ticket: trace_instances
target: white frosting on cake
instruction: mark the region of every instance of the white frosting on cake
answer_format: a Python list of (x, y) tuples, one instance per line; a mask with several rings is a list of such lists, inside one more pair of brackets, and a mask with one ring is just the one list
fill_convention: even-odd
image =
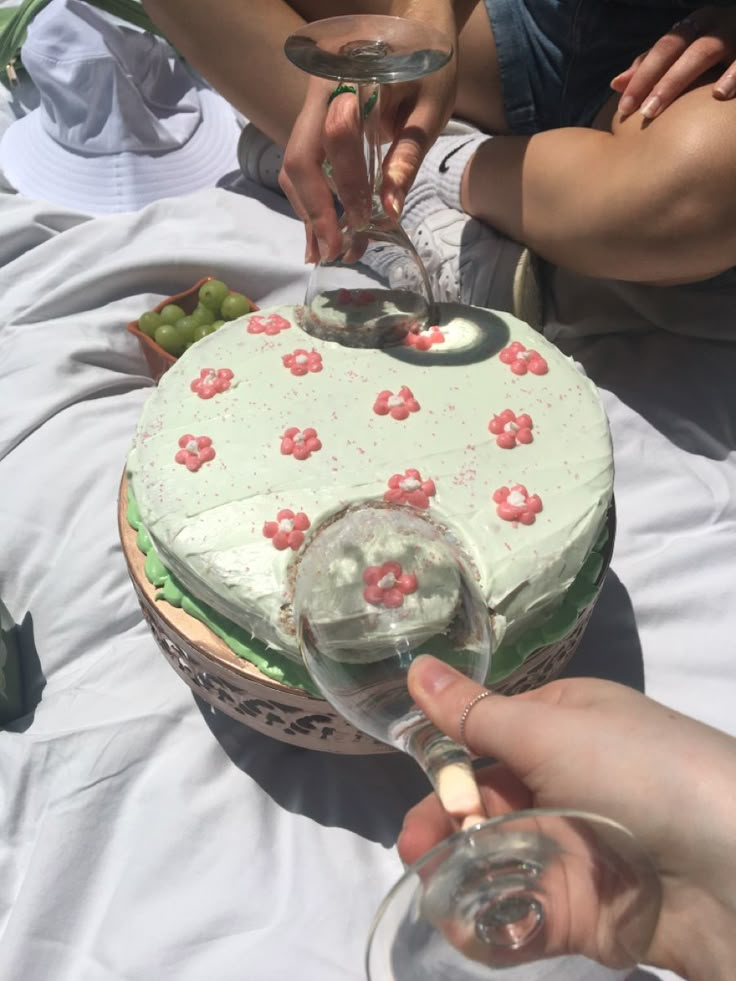
[[(448, 305), (431, 347), (355, 348), (309, 336), (299, 328), (294, 307), (261, 311), (227, 325), (192, 346), (163, 377), (145, 405), (128, 462), (129, 477), (143, 523), (167, 568), (196, 596), (271, 646), (298, 658), (290, 612), (294, 563), (321, 523), (353, 503), (384, 498), (392, 479), (393, 499), (405, 504), (409, 494), (428, 517), (447, 527), (466, 555), (488, 604), (510, 638), (539, 623), (560, 602), (601, 531), (612, 495), (613, 465), (608, 424), (595, 387), (555, 348), (515, 317)], [(515, 446), (503, 449), (488, 423), (509, 409), (515, 419), (496, 425)], [(209, 391), (215, 377), (203, 369), (232, 371), (214, 393)], [(524, 347), (514, 355), (506, 351), (514, 341)], [(522, 414), (530, 417), (531, 429), (517, 421)], [(277, 517), (286, 508), (295, 516)]]

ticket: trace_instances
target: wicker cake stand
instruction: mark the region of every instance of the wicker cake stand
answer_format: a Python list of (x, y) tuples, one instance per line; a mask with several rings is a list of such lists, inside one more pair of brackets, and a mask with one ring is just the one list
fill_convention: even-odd
[[(118, 516), (120, 538), (129, 573), (143, 613), (161, 650), (172, 667), (197, 695), (220, 711), (262, 733), (299, 747), (341, 754), (374, 754), (394, 751), (357, 730), (334, 711), (328, 703), (301, 690), (281, 684), (268, 678), (249, 662), (238, 657), (205, 625), (182, 610), (155, 599), (156, 588), (148, 580), (144, 571), (145, 557), (136, 545), (136, 532), (127, 522), (127, 485), (124, 477), (120, 490)], [(536, 687), (558, 676), (575, 652), (594, 606), (595, 599), (581, 614), (572, 631), (561, 641), (538, 649), (515, 671), (496, 686), (498, 692), (510, 694)], [(613, 523), (611, 519), (611, 534), (599, 586), (605, 577), (613, 541)]]

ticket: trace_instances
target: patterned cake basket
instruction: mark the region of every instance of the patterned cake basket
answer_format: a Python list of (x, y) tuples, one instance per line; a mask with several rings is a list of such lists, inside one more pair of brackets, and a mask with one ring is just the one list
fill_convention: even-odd
[[(393, 752), (390, 748), (361, 733), (334, 711), (327, 702), (300, 689), (284, 685), (265, 676), (253, 664), (238, 657), (204, 624), (181, 609), (155, 599), (157, 589), (146, 577), (144, 569), (145, 557), (136, 544), (136, 533), (127, 520), (127, 483), (124, 477), (120, 490), (118, 515), (120, 538), (129, 573), (145, 618), (161, 650), (172, 667), (199, 697), (218, 710), (260, 732), (295, 746), (334, 753), (360, 755)], [(595, 594), (566, 636), (557, 642), (538, 648), (520, 666), (494, 685), (496, 692), (511, 694), (537, 687), (557, 677), (575, 653), (590, 616), (607, 571), (613, 547), (615, 528), (615, 513), (612, 505), (609, 514), (609, 532)]]

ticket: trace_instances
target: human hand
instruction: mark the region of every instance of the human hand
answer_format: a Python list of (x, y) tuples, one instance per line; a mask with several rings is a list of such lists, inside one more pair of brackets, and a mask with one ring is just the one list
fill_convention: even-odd
[[(346, 92), (329, 100), (335, 86), (333, 82), (311, 78), (305, 101), (286, 148), (280, 178), (280, 185), (298, 216), (305, 224), (307, 242), (305, 256), (307, 262), (335, 258), (343, 252), (344, 243), (334, 204), (333, 191), (337, 192), (350, 227), (359, 228), (367, 222), (371, 211), (371, 193), (364, 155), (360, 109), (356, 96)], [(381, 195), (384, 208), (398, 216), (424, 156), (449, 118), (454, 102), (456, 78), (456, 63), (454, 58), (444, 69), (415, 82), (381, 86), (380, 125), (382, 142), (391, 144), (383, 160)], [(330, 166), (329, 182), (322, 165), (326, 160)]]
[[(731, 845), (736, 817), (736, 740), (653, 701), (630, 688), (595, 679), (565, 679), (513, 697), (490, 696), (477, 703), (468, 716), (465, 731), (466, 744), (474, 754), (499, 761), (477, 773), (487, 812), (491, 816), (527, 808), (571, 808), (600, 814), (626, 826), (649, 853), (662, 881), (662, 910), (646, 960), (689, 977), (733, 978), (736, 953), (716, 941), (720, 930), (733, 937), (736, 924), (736, 902), (732, 885), (736, 872)], [(453, 739), (460, 739), (459, 721), (466, 706), (483, 688), (431, 657), (421, 657), (409, 669), (409, 686), (413, 697), (429, 718)], [(409, 865), (453, 831), (451, 823), (433, 794), (408, 811), (398, 843), (401, 858)], [(701, 945), (692, 946), (691, 937), (701, 936)]]
[(645, 118), (654, 119), (690, 86), (717, 65), (728, 64), (726, 69), (715, 82), (712, 90), (715, 98), (723, 100), (733, 98), (736, 92), (736, 9), (723, 7), (707, 6), (697, 10), (677, 23), (645, 53), (636, 58), (631, 66), (612, 80), (611, 87), (621, 95), (617, 110), (624, 115), (629, 115), (638, 109)]

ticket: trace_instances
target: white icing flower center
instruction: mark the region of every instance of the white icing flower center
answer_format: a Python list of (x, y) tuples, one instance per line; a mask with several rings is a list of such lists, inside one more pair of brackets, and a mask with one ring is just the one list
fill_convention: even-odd
[(512, 421), (510, 421), (505, 424), (504, 429), (506, 432), (513, 433), (517, 432), (521, 428), (518, 424)]
[(191, 453), (197, 453), (198, 449), (198, 444), (196, 440), (192, 439), (187, 442), (186, 446), (186, 450)]
[(293, 441), (298, 444), (302, 444), (305, 442), (305, 438), (304, 434), (300, 432), (293, 437)]
[(217, 379), (217, 374), (215, 370), (211, 369), (204, 378), (207, 383), (212, 383)]
[(417, 490), (421, 487), (421, 483), (417, 478), (410, 477), (402, 480), (399, 485), (401, 490), (407, 492), (412, 492)]
[(531, 351), (526, 350), (518, 353), (516, 356), (519, 359), (526, 361), (530, 359), (532, 355)]
[(293, 519), (284, 518), (279, 521), (279, 531), (287, 534), (292, 532), (294, 528), (294, 523)]
[(393, 573), (389, 572), (384, 575), (377, 583), (378, 587), (383, 590), (392, 589), (396, 584), (396, 578)]
[(515, 507), (519, 507), (524, 506), (527, 502), (526, 497), (520, 490), (515, 490), (510, 492), (507, 499), (508, 503)]
[(301, 354), (295, 357), (296, 363), (302, 365), (307, 363), (308, 359), (307, 355)]
[(389, 397), (387, 404), (391, 408), (397, 407), (404, 404), (404, 399), (399, 395), (393, 395)]

